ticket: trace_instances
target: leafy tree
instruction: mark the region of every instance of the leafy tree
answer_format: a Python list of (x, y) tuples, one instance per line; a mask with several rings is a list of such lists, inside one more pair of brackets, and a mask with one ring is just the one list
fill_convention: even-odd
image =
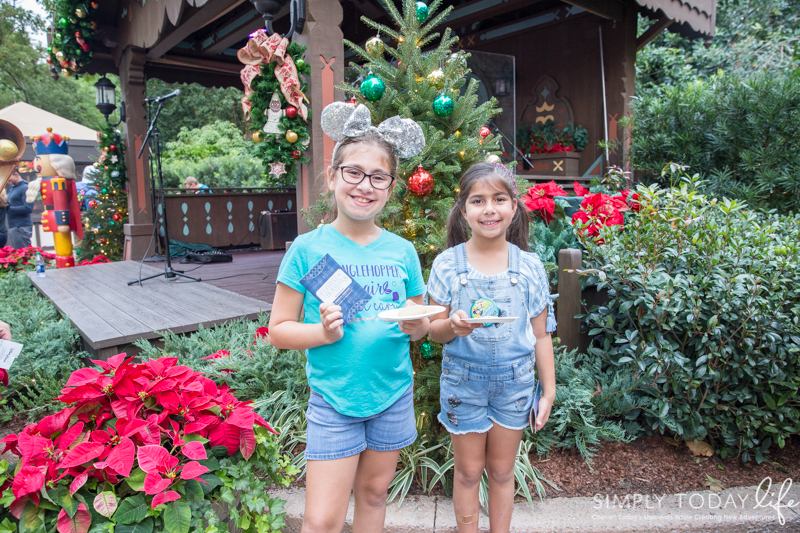
[(273, 184), (263, 177), (262, 163), (252, 155), (253, 143), (244, 139), (242, 132), (232, 123), (221, 119), (196, 129), (181, 128), (175, 141), (166, 141), (166, 149), (163, 156), (163, 166), (165, 186), (176, 187), (188, 176), (193, 176), (202, 183), (211, 187), (256, 186), (265, 186)]

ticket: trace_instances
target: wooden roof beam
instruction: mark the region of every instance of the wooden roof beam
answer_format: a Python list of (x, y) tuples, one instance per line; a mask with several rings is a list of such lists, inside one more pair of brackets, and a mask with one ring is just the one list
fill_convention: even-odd
[[(223, 36), (207, 47), (202, 50), (203, 55), (218, 55), (226, 49), (245, 38), (255, 31), (265, 26), (264, 20), (259, 13), (253, 9), (254, 18), (240, 23), (229, 31), (228, 27), (223, 28), (216, 34), (223, 33)], [(288, 4), (278, 11), (274, 18), (275, 22), (288, 15), (290, 9)]]
[(239, 74), (243, 65), (237, 62), (225, 62), (201, 58), (171, 55), (165, 55), (165, 57), (149, 59), (146, 64), (159, 65), (167, 65), (174, 68), (179, 68), (196, 69), (222, 73)]
[(636, 39), (636, 51), (638, 52), (653, 39), (661, 33), (665, 29), (669, 27), (674, 21), (665, 16), (663, 16), (654, 24), (640, 36)]
[(542, 1), (543, 0), (531, 0), (524, 2), (517, 0), (471, 0), (454, 8), (446, 20), (433, 31), (441, 31), (446, 27), (457, 27), (468, 26), (476, 22), (503, 15), (504, 14), (524, 8)]
[(153, 59), (162, 57), (179, 43), (188, 37), (192, 34), (206, 26), (236, 7), (246, 0), (209, 0), (206, 4), (191, 16), (184, 22), (178, 26), (170, 33), (161, 37), (157, 43), (147, 51), (147, 59)]
[(606, 0), (602, 1), (594, 0), (561, 0), (564, 2), (581, 8), (586, 11), (606, 19), (622, 21), (624, 17), (624, 5), (616, 0)]

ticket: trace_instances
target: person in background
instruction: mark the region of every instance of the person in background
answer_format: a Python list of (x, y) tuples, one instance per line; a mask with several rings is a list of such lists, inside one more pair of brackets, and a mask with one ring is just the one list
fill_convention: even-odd
[(28, 183), (22, 178), (16, 169), (9, 179), (6, 187), (8, 202), (7, 212), (6, 216), (8, 228), (8, 235), (11, 246), (16, 249), (24, 248), (31, 245), (32, 228), (33, 226), (31, 215), (33, 208), (33, 203), (26, 202), (26, 197), (28, 190)]
[(8, 205), (7, 194), (4, 188), (3, 191), (0, 191), (0, 248), (5, 247), (7, 242), (6, 215)]
[(199, 183), (196, 178), (192, 176), (188, 176), (184, 182), (184, 187), (191, 189), (195, 189), (195, 193), (200, 193), (211, 192), (208, 186)]

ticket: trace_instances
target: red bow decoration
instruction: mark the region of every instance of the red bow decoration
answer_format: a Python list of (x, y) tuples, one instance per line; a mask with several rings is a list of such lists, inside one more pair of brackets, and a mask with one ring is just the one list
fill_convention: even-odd
[(242, 99), (242, 103), (245, 119), (249, 119), (252, 103), (248, 100), (254, 91), (251, 86), (252, 81), (260, 74), (261, 65), (276, 62), (274, 72), (280, 84), (281, 91), (289, 104), (297, 108), (303, 119), (307, 121), (307, 109), (302, 100), (308, 101), (301, 89), (300, 83), (296, 66), (292, 58), (286, 52), (289, 41), (276, 32), (269, 37), (264, 29), (260, 29), (252, 34), (246, 45), (237, 52), (238, 59), (246, 65), (241, 71), (240, 77), (244, 86), (245, 95)]

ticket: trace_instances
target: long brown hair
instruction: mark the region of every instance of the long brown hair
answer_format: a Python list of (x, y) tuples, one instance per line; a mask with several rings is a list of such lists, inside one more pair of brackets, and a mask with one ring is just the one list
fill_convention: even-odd
[(522, 202), (517, 196), (510, 172), (506, 176), (504, 171), (492, 163), (477, 163), (464, 172), (459, 182), (459, 194), (449, 214), (447, 222), (447, 244), (448, 248), (456, 246), (467, 241), (469, 237), (469, 228), (464, 214), (467, 200), (474, 185), (483, 180), (489, 180), (491, 184), (499, 189), (505, 190), (516, 204), (517, 208), (506, 232), (507, 241), (517, 246), (524, 251), (528, 251), (529, 222), (526, 208)]

